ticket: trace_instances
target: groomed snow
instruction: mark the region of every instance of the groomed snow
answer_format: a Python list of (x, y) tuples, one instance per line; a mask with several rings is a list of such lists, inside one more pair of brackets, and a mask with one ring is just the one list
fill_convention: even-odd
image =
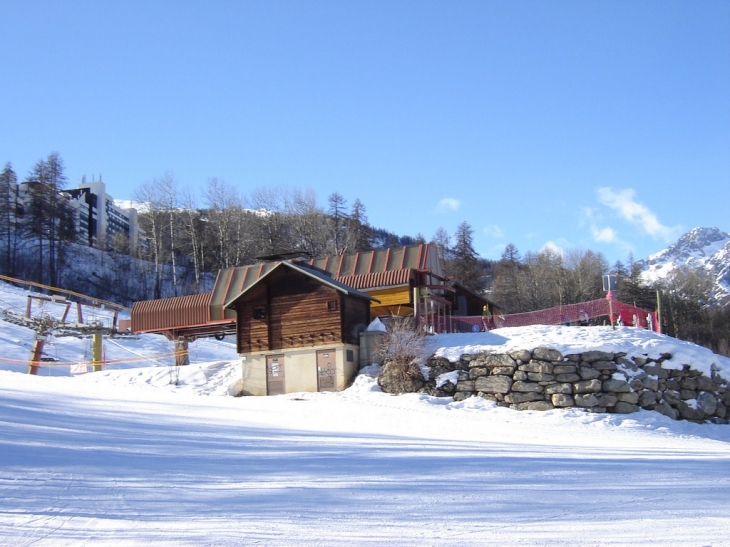
[[(7, 369), (0, 372), (0, 545), (26, 546), (133, 545), (188, 546), (456, 545), (597, 546), (730, 546), (730, 426), (675, 421), (645, 410), (631, 415), (592, 414), (576, 410), (512, 411), (475, 397), (462, 402), (422, 395), (390, 396), (380, 391), (374, 378), (378, 367), (369, 367), (342, 393), (301, 393), (270, 397), (233, 397), (229, 394), (241, 375), (231, 341), (202, 340), (190, 345), (193, 364), (187, 367), (117, 362), (117, 369), (71, 377), (68, 367), (43, 370), (38, 377)], [(433, 351), (451, 357), (488, 348), (497, 351), (550, 345), (566, 354), (590, 348), (644, 354), (672, 353), (698, 366), (728, 371), (728, 360), (670, 338), (631, 329), (536, 327), (521, 329), (501, 329), (489, 333), (432, 336)], [(120, 355), (155, 355), (172, 350), (164, 338), (151, 335), (107, 342), (107, 351)], [(0, 355), (28, 356), (32, 331), (0, 321)], [(68, 338), (55, 352), (64, 360), (82, 360), (88, 341)], [(6, 290), (0, 300), (11, 302)]]

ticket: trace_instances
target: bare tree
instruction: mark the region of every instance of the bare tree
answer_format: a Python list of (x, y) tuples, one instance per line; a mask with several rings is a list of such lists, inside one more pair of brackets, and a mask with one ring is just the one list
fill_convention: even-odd
[(510, 313), (514, 313), (524, 311), (524, 305), (520, 283), (522, 264), (522, 260), (519, 252), (515, 245), (511, 243), (507, 245), (495, 267), (495, 276), (493, 288), (493, 297)]
[(17, 199), (17, 175), (13, 170), (11, 164), (8, 162), (0, 175), (0, 237), (4, 244), (4, 255), (5, 257), (3, 269), (4, 273), (14, 275), (15, 265), (15, 251), (17, 247), (17, 226), (16, 221)]
[(563, 261), (562, 255), (549, 247), (537, 253), (527, 252), (518, 274), (518, 281), (517, 285), (520, 292), (521, 309), (513, 311), (518, 312), (537, 310), (560, 305), (566, 303), (566, 293), (568, 285), (568, 277)]
[(712, 276), (704, 270), (693, 269), (686, 267), (676, 267), (661, 285), (662, 293), (662, 308), (665, 321), (665, 331), (678, 338), (689, 340), (705, 345), (712, 336), (708, 329), (711, 324), (710, 318), (711, 312), (715, 304), (712, 299), (712, 290), (714, 283)]
[(260, 246), (261, 254), (273, 254), (291, 250), (292, 246), (287, 232), (286, 211), (287, 195), (285, 191), (279, 188), (262, 188), (254, 191), (251, 196), (252, 205), (256, 212), (258, 223), (258, 235)]
[(216, 177), (212, 177), (208, 181), (205, 196), (207, 211), (208, 228), (214, 232), (215, 262), (219, 268), (227, 268), (236, 264), (240, 256), (240, 246), (237, 241), (243, 231), (242, 220), (242, 199), (235, 187)]
[(203, 239), (202, 234), (201, 213), (197, 209), (193, 198), (189, 189), (184, 189), (181, 194), (182, 209), (181, 214), (181, 219), (182, 225), (181, 232), (182, 236), (181, 247), (185, 255), (192, 258), (194, 279), (197, 289), (200, 290), (201, 284), (201, 276), (204, 266), (204, 256), (202, 252), (202, 243)]
[(178, 255), (175, 219), (176, 214), (179, 209), (178, 185), (174, 177), (173, 173), (168, 171), (161, 178), (156, 181), (166, 217), (167, 230), (169, 239), (169, 243), (168, 247), (171, 265), (172, 284), (175, 295), (178, 295), (178, 286), (177, 253)]
[(298, 250), (313, 256), (319, 256), (327, 253), (327, 218), (322, 209), (317, 205), (315, 193), (311, 190), (304, 191), (294, 190), (286, 199), (287, 218), (289, 219), (290, 235), (293, 246), (292, 250)]
[(430, 243), (436, 246), (442, 264), (444, 264), (449, 258), (450, 245), (451, 239), (448, 233), (443, 227), (439, 227), (432, 238)]
[(608, 266), (604, 256), (600, 253), (596, 253), (589, 250), (587, 251), (576, 249), (565, 252), (565, 266), (568, 276), (568, 285), (564, 297), (564, 303), (577, 303), (602, 298), (602, 277), (608, 270)]
[(143, 203), (145, 208), (139, 215), (140, 228), (146, 233), (148, 246), (142, 249), (143, 255), (148, 254), (152, 260), (154, 267), (153, 298), (162, 298), (162, 273), (164, 246), (163, 241), (163, 232), (165, 224), (165, 212), (166, 202), (164, 194), (157, 179), (147, 181), (134, 191), (134, 200)]

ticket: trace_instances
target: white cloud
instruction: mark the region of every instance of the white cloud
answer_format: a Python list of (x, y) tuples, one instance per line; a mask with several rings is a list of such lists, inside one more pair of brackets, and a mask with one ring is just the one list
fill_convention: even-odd
[(589, 207), (584, 207), (579, 222), (580, 226), (587, 226), (591, 233), (593, 240), (599, 243), (613, 244), (627, 251), (633, 252), (634, 248), (630, 243), (621, 239), (617, 230), (612, 227), (604, 225), (604, 220), (599, 212), (594, 209)]
[(602, 187), (597, 189), (598, 198), (601, 203), (617, 212), (621, 217), (634, 225), (639, 227), (646, 233), (652, 236), (661, 238), (667, 241), (672, 241), (677, 235), (681, 228), (677, 227), (669, 227), (664, 225), (658, 220), (657, 216), (644, 205), (635, 200), (635, 193), (634, 189), (616, 190), (606, 187)]
[(440, 200), (437, 208), (439, 212), (450, 212), (458, 210), (461, 204), (459, 200), (455, 198), (448, 197)]
[(548, 250), (552, 251), (558, 255), (562, 257), (565, 255), (565, 246), (567, 245), (567, 241), (561, 238), (556, 242), (551, 240), (545, 243), (541, 249), (542, 252)]
[(591, 230), (592, 234), (595, 241), (606, 243), (614, 243), (618, 241), (618, 238), (616, 232), (613, 228), (607, 227), (600, 228), (596, 225), (592, 225)]
[(483, 228), (483, 233), (489, 237), (495, 239), (499, 239), (503, 237), (504, 233), (502, 229), (498, 226), (494, 224), (490, 224)]

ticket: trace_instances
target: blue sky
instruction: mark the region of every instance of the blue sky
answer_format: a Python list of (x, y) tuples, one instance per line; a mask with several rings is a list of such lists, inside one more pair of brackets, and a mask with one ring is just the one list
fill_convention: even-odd
[(730, 11), (729, 1), (362, 1), (76, 1), (0, 0), (0, 128), (0, 162), (10, 162), (22, 180), (36, 161), (57, 150), (64, 159), (70, 187), (101, 174), (114, 198), (131, 199), (137, 187), (168, 172), (200, 198), (209, 177), (223, 179), (246, 195), (262, 187), (312, 190), (323, 207), (332, 191), (363, 202), (370, 224), (399, 234), (433, 236), (440, 226), (452, 235), (463, 220), (473, 226), (475, 250), (483, 257), (498, 259), (507, 243), (514, 243), (522, 254), (549, 246), (600, 251), (611, 261), (655, 253), (696, 225), (730, 230)]

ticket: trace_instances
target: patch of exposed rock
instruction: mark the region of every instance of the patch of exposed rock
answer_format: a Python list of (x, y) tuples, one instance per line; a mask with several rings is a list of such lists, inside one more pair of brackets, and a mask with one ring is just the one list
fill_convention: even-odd
[[(727, 380), (713, 372), (710, 378), (687, 363), (679, 369), (661, 366), (672, 356), (664, 355), (657, 359), (638, 357), (627, 358), (626, 354), (595, 351), (564, 355), (552, 348), (536, 348), (532, 351), (520, 350), (505, 354), (483, 353), (476, 355), (462, 355), (458, 362), (451, 362), (446, 359), (433, 357), (426, 364), (431, 379), (419, 390), (435, 396), (453, 396), (456, 401), (476, 396), (495, 401), (498, 405), (520, 410), (548, 410), (558, 408), (581, 408), (587, 411), (625, 414), (644, 409), (658, 412), (671, 418), (701, 422), (728, 423), (730, 402), (730, 386)], [(458, 382), (437, 382), (440, 375), (458, 371)]]

